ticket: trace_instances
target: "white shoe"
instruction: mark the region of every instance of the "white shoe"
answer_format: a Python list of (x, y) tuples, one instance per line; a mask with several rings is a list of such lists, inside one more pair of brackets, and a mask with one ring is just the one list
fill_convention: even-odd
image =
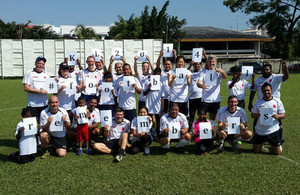
[(123, 156), (120, 154), (118, 154), (115, 158), (116, 161), (120, 162), (122, 160)]
[(150, 148), (148, 147), (146, 147), (144, 151), (145, 156), (146, 155), (149, 155), (150, 153)]

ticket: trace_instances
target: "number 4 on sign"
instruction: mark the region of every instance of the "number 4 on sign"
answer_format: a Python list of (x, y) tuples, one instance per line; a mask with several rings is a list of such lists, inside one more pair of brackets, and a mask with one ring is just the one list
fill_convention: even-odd
[(193, 48), (192, 60), (195, 62), (201, 62), (202, 60), (202, 55), (203, 49), (201, 48)]

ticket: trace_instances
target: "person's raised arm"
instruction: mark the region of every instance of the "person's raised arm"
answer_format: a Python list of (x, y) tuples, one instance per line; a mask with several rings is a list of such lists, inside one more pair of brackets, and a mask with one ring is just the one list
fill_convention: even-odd
[(146, 57), (149, 63), (150, 69), (151, 67), (151, 73), (154, 69), (154, 67), (151, 61), (150, 56), (146, 55), (148, 56)]
[(217, 72), (221, 74), (222, 78), (222, 79), (226, 79), (227, 77), (227, 75), (225, 71), (224, 71), (220, 68), (216, 69)]
[(250, 111), (250, 113), (253, 107), (253, 100), (256, 92), (255, 91), (251, 91), (249, 98), (248, 109)]
[(191, 61), (190, 62), (190, 63), (187, 69), (190, 70), (194, 62), (193, 60)]
[(177, 57), (177, 53), (175, 49), (173, 49), (173, 53), (174, 61), (175, 65), (177, 62), (176, 61)]
[(203, 49), (203, 55), (205, 59), (205, 69), (208, 69), (208, 58), (206, 54), (204, 47)]
[(108, 71), (106, 66), (105, 63), (104, 58), (102, 58), (101, 61), (103, 68), (105, 74), (107, 71)]
[(286, 62), (284, 61), (282, 61), (282, 67), (283, 73), (282, 82), (285, 82), (289, 77), (289, 73)]
[(156, 68), (160, 68), (161, 58), (163, 55), (163, 48), (160, 52), (160, 54), (158, 58), (157, 59), (156, 64)]
[(109, 67), (108, 70), (112, 75), (112, 65), (114, 61), (113, 56), (111, 56), (110, 61)]
[(77, 59), (77, 63), (80, 71), (81, 70), (84, 68), (81, 66), (81, 62), (79, 58)]
[(138, 58), (136, 55), (134, 58), (134, 70), (136, 77), (139, 76), (138, 68), (137, 67), (137, 62)]

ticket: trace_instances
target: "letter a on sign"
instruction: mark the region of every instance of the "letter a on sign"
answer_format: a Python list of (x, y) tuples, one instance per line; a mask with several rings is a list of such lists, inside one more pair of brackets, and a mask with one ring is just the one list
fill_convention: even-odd
[(148, 116), (138, 116), (137, 119), (137, 127), (138, 133), (145, 132), (147, 132), (148, 133), (150, 129), (150, 124)]
[(187, 69), (185, 68), (176, 68), (176, 84), (185, 84), (187, 83), (187, 79), (186, 75), (187, 73)]
[(200, 131), (200, 137), (201, 141), (203, 139), (212, 139), (212, 133), (211, 128), (212, 130), (211, 126), (212, 127), (210, 122), (205, 122), (203, 123), (199, 123)]
[(28, 117), (30, 118), (25, 118), (23, 119), (24, 127), (24, 136), (28, 136), (37, 134), (37, 122), (36, 117)]
[(180, 139), (180, 131), (181, 129), (180, 122), (172, 122), (170, 123), (169, 124), (169, 139)]

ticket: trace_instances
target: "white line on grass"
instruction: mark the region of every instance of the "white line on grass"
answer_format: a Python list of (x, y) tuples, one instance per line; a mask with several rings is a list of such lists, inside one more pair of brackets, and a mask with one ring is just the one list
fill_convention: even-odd
[(298, 166), (300, 166), (300, 163), (297, 162), (287, 157), (283, 156), (278, 155), (280, 156), (279, 157), (292, 163)]
[(17, 109), (24, 108), (22, 107), (16, 107), (12, 108), (8, 108), (0, 109), (0, 111), (12, 110)]

